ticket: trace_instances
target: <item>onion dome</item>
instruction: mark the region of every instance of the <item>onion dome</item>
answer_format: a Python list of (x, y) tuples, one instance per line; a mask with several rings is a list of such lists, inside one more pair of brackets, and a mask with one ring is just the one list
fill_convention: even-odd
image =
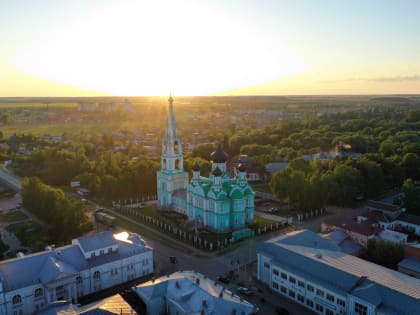
[(237, 169), (241, 172), (245, 172), (246, 170), (246, 165), (243, 163), (239, 163), (237, 167)]
[(217, 177), (220, 177), (222, 175), (222, 171), (217, 167), (216, 168), (213, 172), (213, 175)]
[(200, 167), (198, 163), (197, 164), (197, 160), (193, 165), (192, 168), (193, 171), (200, 171)]
[(220, 144), (215, 151), (211, 153), (210, 158), (210, 160), (214, 163), (224, 163), (227, 161), (228, 157), (227, 153), (223, 151), (223, 150)]

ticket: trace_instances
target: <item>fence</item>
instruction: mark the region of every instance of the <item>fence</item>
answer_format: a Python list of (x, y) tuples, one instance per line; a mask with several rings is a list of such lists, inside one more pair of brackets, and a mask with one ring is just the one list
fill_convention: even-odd
[[(116, 209), (118, 213), (129, 217), (150, 226), (154, 227), (166, 233), (174, 236), (178, 239), (195, 247), (201, 249), (211, 251), (219, 250), (231, 245), (234, 243), (233, 238), (225, 238), (217, 240), (209, 240), (194, 231), (186, 231), (174, 225), (160, 220), (152, 216), (143, 214), (137, 209), (122, 206)], [(281, 229), (287, 225), (287, 223), (278, 222), (269, 224), (263, 227), (259, 227), (252, 229), (255, 235), (259, 235)]]

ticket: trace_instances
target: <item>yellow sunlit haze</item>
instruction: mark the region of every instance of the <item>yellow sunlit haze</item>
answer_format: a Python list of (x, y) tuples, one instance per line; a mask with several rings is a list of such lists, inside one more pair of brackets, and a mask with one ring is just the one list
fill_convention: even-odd
[(116, 95), (166, 95), (170, 89), (178, 95), (204, 95), (243, 87), (279, 79), (286, 76), (304, 71), (309, 67), (304, 60), (289, 49), (277, 38), (273, 38), (266, 34), (219, 10), (215, 12), (211, 7), (200, 7), (193, 1), (180, 3), (176, 1), (164, 4), (159, 1), (136, 2), (138, 1), (95, 10), (79, 17), (71, 23), (51, 31), (43, 37), (36, 40), (16, 57), (15, 63), (19, 69), (35, 77), (50, 81), (83, 89)]

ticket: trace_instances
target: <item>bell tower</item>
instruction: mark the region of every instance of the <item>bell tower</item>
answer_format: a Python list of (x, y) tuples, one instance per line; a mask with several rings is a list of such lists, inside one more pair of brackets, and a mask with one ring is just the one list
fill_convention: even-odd
[(158, 203), (159, 207), (166, 208), (173, 206), (173, 196), (176, 191), (185, 190), (188, 184), (188, 173), (184, 171), (182, 147), (183, 143), (179, 135), (173, 107), (173, 99), (171, 94), (168, 100), (168, 116), (166, 121), (165, 132), (162, 142), (161, 169), (157, 174), (157, 181)]

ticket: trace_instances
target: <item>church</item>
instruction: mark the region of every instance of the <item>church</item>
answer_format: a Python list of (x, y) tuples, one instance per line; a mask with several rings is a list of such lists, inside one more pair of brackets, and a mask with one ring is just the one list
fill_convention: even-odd
[(207, 227), (217, 232), (225, 232), (241, 229), (254, 222), (254, 193), (246, 178), (246, 166), (240, 163), (235, 171), (235, 176), (230, 179), (227, 167), (228, 156), (220, 146), (210, 155), (211, 171), (208, 177), (201, 176), (199, 164), (195, 163), (192, 168), (192, 178), (189, 182), (188, 173), (184, 169), (183, 164), (182, 141), (179, 135), (173, 108), (173, 100), (172, 96), (168, 99), (169, 107), (164, 137), (162, 143), (161, 169), (157, 174), (157, 187), (159, 208), (172, 210), (187, 215), (189, 220), (195, 222), (197, 227)]

